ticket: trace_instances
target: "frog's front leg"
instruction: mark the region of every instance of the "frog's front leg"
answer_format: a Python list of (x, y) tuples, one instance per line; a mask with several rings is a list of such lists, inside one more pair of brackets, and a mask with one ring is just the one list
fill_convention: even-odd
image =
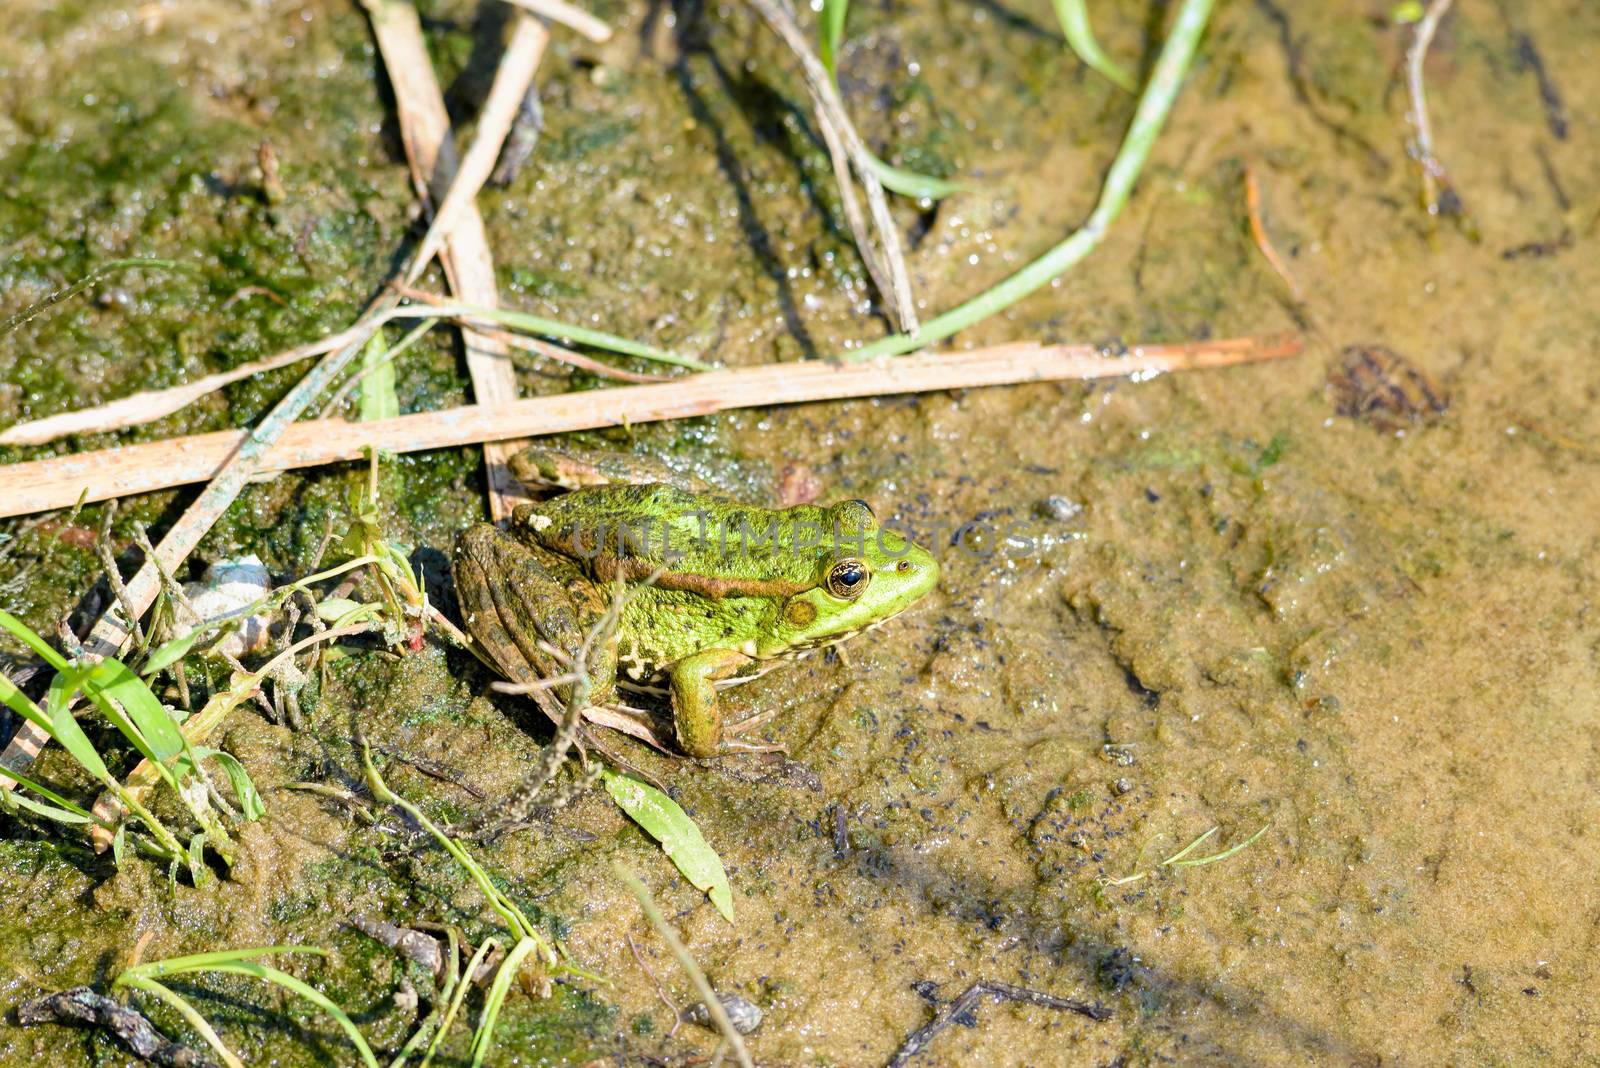
[(728, 678), (753, 662), (753, 658), (734, 649), (711, 649), (685, 658), (674, 666), (669, 677), (675, 728), (679, 745), (687, 755), (700, 758), (716, 755), (722, 749), (723, 723), (715, 686), (716, 681)]

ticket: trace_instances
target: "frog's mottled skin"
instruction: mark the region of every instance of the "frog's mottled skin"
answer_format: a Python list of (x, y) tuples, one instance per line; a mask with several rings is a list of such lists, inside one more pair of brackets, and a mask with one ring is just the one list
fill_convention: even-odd
[(765, 510), (662, 483), (591, 485), (516, 511), (509, 532), (484, 523), (464, 531), (455, 548), (454, 575), (467, 629), (512, 681), (528, 682), (560, 673), (541, 641), (572, 655), (610, 602), (610, 582), (621, 577), (634, 585), (613, 641), (595, 657), (590, 704), (605, 705), (615, 700), (615, 686), (665, 690), (670, 696), (679, 746), (691, 756), (706, 757), (726, 749), (723, 722), (716, 690), (761, 674), (781, 660), (847, 639), (901, 612), (935, 586), (939, 568), (930, 553), (880, 526), (864, 501)]

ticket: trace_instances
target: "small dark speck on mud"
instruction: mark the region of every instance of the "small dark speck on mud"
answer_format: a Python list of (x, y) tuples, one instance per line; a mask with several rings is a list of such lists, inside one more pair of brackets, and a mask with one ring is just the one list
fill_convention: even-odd
[(1156, 503), (1161, 500), (1161, 496), (1152, 488), (1146, 487), (1144, 493), (1147, 500), (1151, 503)]
[(1114, 992), (1121, 992), (1137, 980), (1139, 959), (1124, 947), (1115, 947), (1104, 954), (1096, 964), (1096, 977), (1102, 986)]

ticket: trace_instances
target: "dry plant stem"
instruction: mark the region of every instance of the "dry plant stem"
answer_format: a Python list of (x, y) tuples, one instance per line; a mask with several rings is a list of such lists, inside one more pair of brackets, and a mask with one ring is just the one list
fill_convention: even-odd
[(111, 502), (103, 512), (101, 530), (96, 542), (96, 549), (106, 573), (108, 583), (131, 631), (135, 647), (141, 649), (145, 648), (146, 640), (138, 619), (143, 610), (135, 606), (122, 579), (111, 544), (111, 529), (117, 509), (117, 502)]
[(432, 223), (418, 248), (404, 279), (407, 285), (415, 281), (471, 206), (489, 176), (522, 100), (532, 80), (549, 38), (548, 32), (536, 18), (518, 12), (503, 56), (484, 106), (473, 142), (464, 156)]
[[(402, 137), (413, 181), (425, 205), (451, 187), (457, 172), (457, 156), (444, 99), (429, 60), (418, 15), (412, 4), (395, 0), (365, 0), (375, 33), (394, 90)], [(499, 306), (493, 261), (482, 216), (469, 198), (439, 257), (451, 289), (461, 301), (485, 307)], [(504, 337), (462, 326), (462, 337), (475, 400), (481, 404), (496, 404), (517, 399), (516, 375)], [(484, 448), (491, 516), (497, 520), (508, 517), (522, 495), (506, 465), (515, 443), (487, 443)]]
[(1428, 114), (1424, 83), (1424, 61), (1440, 23), (1453, 4), (1453, 0), (1431, 0), (1423, 17), (1417, 24), (1412, 43), (1407, 53), (1407, 85), (1410, 98), (1410, 118), (1416, 133), (1413, 151), (1422, 175), (1424, 205), (1430, 218), (1440, 215), (1440, 187), (1449, 190), (1448, 178), (1435, 153), (1430, 119)]
[[(662, 383), (526, 398), (498, 407), (469, 406), (364, 423), (324, 420), (293, 425), (260, 464), (260, 471), (278, 471), (363, 459), (369, 446), (397, 453), (456, 447), (489, 441), (701, 416), (732, 409), (1046, 381), (1111, 378), (1221, 367), (1294, 356), (1302, 350), (1298, 337), (1250, 337), (1184, 344), (1135, 346), (1125, 357), (1108, 358), (1092, 345), (1053, 345), (1019, 342), (991, 348), (915, 355), (840, 365), (826, 361), (772, 364), (688, 375)], [(82, 495), (90, 502), (207, 480), (240, 443), (241, 431), (223, 431), (0, 467), (8, 492), (0, 498), (0, 517), (68, 507)]]
[(1262, 219), (1260, 208), (1260, 187), (1254, 168), (1248, 162), (1244, 168), (1245, 197), (1248, 220), (1254, 242), (1271, 267), (1287, 287), (1293, 300), (1298, 303), (1303, 302), (1303, 295), (1294, 278), (1272, 244)]
[(613, 864), (613, 870), (633, 894), (650, 925), (667, 944), (680, 965), (691, 980), (727, 1045), (742, 1068), (753, 1068), (753, 1063), (740, 1035), (733, 1025), (719, 998), (695, 960), (665, 921), (643, 883), (632, 873), (618, 864)]
[[(376, 330), (398, 299), (387, 295), (369, 309), (352, 329), (343, 333), (349, 339), (315, 366), (252, 430), (230, 433), (228, 445), (215, 456), (207, 474), (191, 481), (211, 481), (179, 519), (126, 586), (136, 616), (149, 608), (161, 586), (157, 560), (170, 573), (176, 569), (250, 481), (263, 471), (265, 459), (276, 442), (315, 398), (323, 393), (361, 351), (371, 333)], [(22, 769), (30, 765), (49, 738), (35, 726), (25, 723), (0, 755), (0, 789), (11, 790), (17, 784), (2, 769)], [(94, 625), (85, 644), (85, 655), (96, 658), (118, 655), (132, 636), (115, 613), (105, 612)]]
[(506, 0), (511, 4), (569, 28), (595, 43), (603, 43), (611, 39), (612, 31), (609, 25), (586, 11), (564, 0)]
[(206, 395), (234, 382), (338, 349), (346, 340), (345, 331), (229, 370), (166, 389), (140, 392), (93, 408), (72, 411), (13, 425), (0, 433), (0, 445), (39, 445), (71, 434), (102, 433), (148, 423), (184, 408)]
[[(786, 0), (749, 0), (762, 17), (798, 59), (827, 145), (833, 159), (848, 220), (864, 261), (901, 330), (909, 333), (918, 330), (915, 304), (901, 246), (881, 183), (870, 165), (871, 156), (859, 136), (839, 96), (835, 82), (798, 25)], [(859, 208), (852, 205), (853, 193), (839, 158), (845, 154), (864, 190), (878, 238), (877, 248), (859, 220)], [(881, 252), (883, 263), (875, 269), (874, 261)]]

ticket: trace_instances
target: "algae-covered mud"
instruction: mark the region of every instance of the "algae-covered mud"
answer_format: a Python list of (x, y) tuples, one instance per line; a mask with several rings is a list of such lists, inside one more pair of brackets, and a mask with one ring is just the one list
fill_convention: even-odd
[[(788, 467), (913, 529), (940, 557), (939, 589), (837, 654), (787, 665), (727, 695), (793, 763), (753, 753), (702, 766), (625, 749), (662, 779), (727, 865), (736, 919), (730, 925), (599, 788), (476, 851), (498, 885), (589, 973), (505, 1002), (491, 1064), (695, 1064), (714, 1055), (716, 1033), (671, 1015), (699, 998), (612, 868), (637, 871), (714, 986), (764, 1011), (748, 1047), (758, 1064), (875, 1065), (979, 978), (1104, 1004), (1107, 1021), (1035, 1005), (985, 1002), (932, 1039), (916, 1064), (1584, 1064), (1600, 1062), (1596, 829), (1600, 822), (1600, 619), (1594, 610), (1600, 483), (1598, 7), (1585, 3), (1455, 4), (1425, 66), (1436, 149), (1469, 216), (1427, 217), (1406, 143), (1406, 4), (1221, 3), (1131, 203), (1092, 257), (1012, 310), (954, 339), (965, 347), (1023, 338), (1127, 345), (1299, 330), (1308, 347), (1296, 360), (1136, 382), (1043, 385), (755, 411), (585, 437), (694, 471), (758, 501)], [(0, 337), (0, 425), (198, 378), (347, 325), (415, 222), (388, 86), (360, 6), (336, 2), (11, 3), (0, 62), (0, 320), (116, 258), (160, 258), (183, 266), (120, 270)], [(382, 1059), (394, 1056), (438, 994), (427, 974), (348, 925), (352, 917), (457, 925), (474, 945), (497, 929), (477, 885), (413, 824), (369, 799), (353, 734), (372, 742), (390, 785), (443, 823), (483, 813), (527, 774), (551, 727), (466, 655), (433, 644), (399, 653), (356, 642), (301, 692), (299, 731), (241, 706), (212, 740), (250, 769), (267, 811), (241, 835), (232, 877), (197, 887), (138, 857), (116, 866), (69, 834), (0, 821), (0, 1008), (81, 983), (103, 989), (130, 961), (244, 945), (320, 945), (332, 956), (284, 964), (344, 1007)], [(599, 46), (557, 29), (540, 71), (545, 132), (517, 180), (479, 197), (507, 304), (738, 365), (823, 356), (884, 333), (791, 60), (742, 5), (596, 3), (618, 33)], [(1067, 53), (1046, 2), (914, 3), (852, 10), (840, 86), (865, 138), (884, 159), (966, 183), (936, 209), (895, 203), (917, 297), (937, 312), (995, 283), (1082, 223), (1135, 103)], [(0, 604), (48, 634), (105, 606), (96, 507), (0, 523)], [(345, 527), (364, 464), (291, 474), (246, 490), (192, 562), (256, 552), (279, 579), (308, 573), (330, 518)], [(436, 601), (453, 610), (445, 562), (456, 532), (485, 517), (477, 448), (383, 462), (384, 532), (414, 549)], [(177, 983), (247, 1063), (357, 1063), (330, 1018), (268, 986), (237, 977)], [(423, 26), (458, 123), (477, 114), (509, 14), (495, 4), (425, 3)], [(253, 422), (297, 379), (293, 368), (237, 385), (143, 429), (0, 451), (4, 463)], [(0, 1064), (132, 1064), (105, 1035), (6, 1017)], [(471, 396), (449, 332), (437, 331), (396, 366), (402, 410), (441, 409)], [(1101, 44), (1131, 65), (1159, 47), (1168, 4), (1091, 3)], [(132, 522), (163, 532), (194, 496), (187, 490), (124, 501), (111, 532), (126, 571), (137, 557)], [(1304, 295), (1297, 305), (1252, 242), (1245, 172), (1257, 180), (1266, 231)], [(175, 1038), (198, 1041), (181, 1017), (149, 997), (141, 1007)], [(573, 388), (548, 365), (523, 371), (525, 394)], [(458, 1025), (435, 1063), (468, 1063), (471, 1026)], [(1245, 847), (1208, 865), (1162, 864), (1215, 826), (1187, 860)], [(81, 787), (58, 751), (37, 772)], [(281, 191), (266, 188), (261, 143), (273, 145)], [(7, 638), (0, 663), (10, 674), (31, 656)]]

